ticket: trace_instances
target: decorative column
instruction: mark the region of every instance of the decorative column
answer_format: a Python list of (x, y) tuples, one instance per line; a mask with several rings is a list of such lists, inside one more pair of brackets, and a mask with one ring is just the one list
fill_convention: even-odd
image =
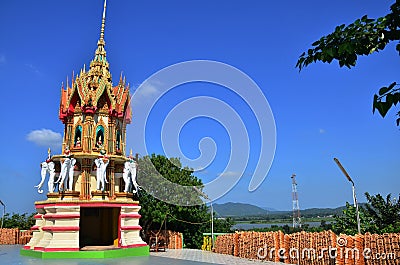
[(109, 117), (108, 130), (108, 154), (115, 154), (115, 118), (113, 117)]
[(68, 145), (71, 149), (73, 145), (72, 144), (72, 139), (71, 141), (73, 126), (73, 117), (69, 116), (67, 119), (66, 128), (66, 133), (67, 131), (65, 142), (66, 140), (65, 146)]
[(122, 129), (121, 138), (121, 150), (123, 155), (127, 154), (126, 153), (126, 124), (124, 124)]
[(81, 177), (82, 179), (80, 198), (83, 200), (90, 200), (91, 196), (91, 190), (90, 192), (91, 184), (91, 177), (90, 173), (91, 171), (92, 159), (88, 158), (83, 158), (81, 167), (82, 175)]
[(84, 130), (83, 137), (83, 151), (87, 153), (90, 153), (92, 150), (93, 126), (93, 117), (90, 113), (89, 115), (86, 115), (84, 125), (83, 132)]

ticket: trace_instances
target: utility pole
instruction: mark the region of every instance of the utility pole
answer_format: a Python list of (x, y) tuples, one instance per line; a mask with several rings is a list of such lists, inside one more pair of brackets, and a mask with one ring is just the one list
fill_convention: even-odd
[(5, 205), (0, 199), (0, 203), (3, 207), (3, 213), (1, 225), (1, 228), (3, 228), (4, 219), (5, 215)]
[(297, 187), (296, 178), (295, 180), (296, 175), (294, 174), (293, 173), (291, 177), (292, 179), (292, 193), (293, 211), (293, 228), (297, 228), (297, 227), (301, 228), (301, 220), (299, 204), (298, 198)]
[(213, 211), (213, 207), (212, 200), (202, 191), (195, 186), (193, 186), (193, 189), (200, 195), (206, 199), (210, 201), (211, 211), (211, 229), (212, 245), (212, 250), (214, 247), (214, 230)]
[(334, 158), (334, 160), (341, 170), (348, 180), (352, 185), (352, 191), (353, 195), (354, 207), (356, 207), (356, 214), (357, 222), (358, 234), (361, 234), (360, 223), (359, 209), (357, 200), (356, 195), (355, 186), (354, 182), (347, 172), (341, 164), (339, 160), (336, 158)]

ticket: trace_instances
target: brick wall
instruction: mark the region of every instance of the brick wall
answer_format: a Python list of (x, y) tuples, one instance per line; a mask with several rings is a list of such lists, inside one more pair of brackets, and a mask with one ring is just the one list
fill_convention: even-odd
[(281, 231), (275, 232), (252, 232), (240, 232), (218, 236), (215, 245), (215, 252), (224, 254), (228, 254), (244, 258), (281, 262), (303, 265), (345, 265), (349, 264), (353, 265), (400, 264), (400, 233), (388, 233), (381, 235), (367, 233), (363, 235), (348, 236), (343, 234), (337, 235), (331, 231), (317, 232), (312, 233), (302, 232), (291, 234), (285, 234)]
[(24, 244), (28, 243), (32, 236), (32, 231), (29, 230), (25, 231), (21, 231), (17, 228), (2, 228), (4, 229), (0, 229), (0, 245), (4, 245), (4, 244), (8, 245), (15, 244)]

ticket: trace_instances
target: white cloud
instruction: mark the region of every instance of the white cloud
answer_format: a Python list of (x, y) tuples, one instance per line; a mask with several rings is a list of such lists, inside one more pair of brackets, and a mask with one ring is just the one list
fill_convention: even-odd
[(27, 140), (32, 142), (40, 146), (43, 146), (57, 148), (61, 146), (62, 142), (62, 138), (61, 134), (48, 129), (43, 129), (39, 130), (34, 130), (30, 132), (27, 136)]
[(139, 86), (134, 93), (133, 98), (134, 99), (139, 99), (139, 101), (144, 99), (147, 98), (157, 97), (160, 93), (161, 92), (159, 87), (162, 85), (161, 82), (152, 80), (151, 82), (149, 81), (147, 81), (143, 83), (140, 85)]
[(237, 177), (241, 175), (241, 173), (240, 172), (232, 171), (225, 171), (227, 172), (222, 172), (221, 171), (220, 176), (225, 177)]
[(24, 65), (28, 68), (28, 69), (34, 73), (39, 75), (41, 74), (37, 67), (32, 64), (29, 63), (28, 65), (28, 63)]
[(319, 132), (321, 134), (327, 133), (326, 132), (326, 130), (325, 129), (321, 129), (320, 127)]
[(157, 87), (153, 84), (146, 84), (142, 86), (141, 85), (139, 90), (140, 91), (138, 91), (140, 95), (145, 96), (145, 97), (153, 95), (157, 93), (158, 91)]

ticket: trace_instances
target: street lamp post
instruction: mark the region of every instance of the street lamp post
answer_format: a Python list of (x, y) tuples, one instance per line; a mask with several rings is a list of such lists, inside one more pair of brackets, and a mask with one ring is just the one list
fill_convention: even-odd
[(1, 226), (1, 230), (3, 227), (5, 213), (5, 205), (0, 199), (0, 203), (3, 207), (3, 212)]
[(360, 223), (359, 209), (357, 200), (356, 195), (355, 186), (354, 182), (349, 175), (340, 162), (337, 158), (334, 158), (334, 160), (341, 170), (346, 177), (352, 184), (352, 189), (354, 205), (356, 208), (356, 214), (357, 222), (358, 234), (361, 234)]
[(212, 244), (212, 248), (214, 248), (214, 232), (213, 211), (213, 206), (212, 201), (205, 193), (200, 190), (195, 186), (193, 186), (193, 189), (201, 195), (201, 196), (210, 201), (211, 213), (211, 230)]

